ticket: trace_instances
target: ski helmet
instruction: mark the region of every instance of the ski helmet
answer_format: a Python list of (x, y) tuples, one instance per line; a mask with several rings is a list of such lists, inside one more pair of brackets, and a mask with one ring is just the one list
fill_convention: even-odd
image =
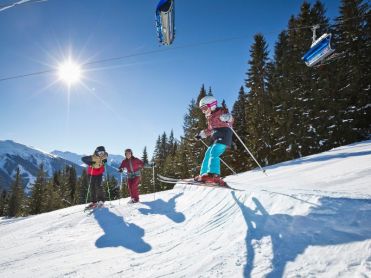
[(211, 96), (206, 96), (202, 98), (199, 103), (199, 106), (201, 110), (205, 109), (207, 107), (211, 109), (212, 111), (216, 109), (217, 103), (217, 101), (215, 97)]
[(107, 151), (105, 150), (104, 146), (98, 146), (95, 150), (95, 154), (98, 155), (100, 154), (98, 153), (103, 153)]

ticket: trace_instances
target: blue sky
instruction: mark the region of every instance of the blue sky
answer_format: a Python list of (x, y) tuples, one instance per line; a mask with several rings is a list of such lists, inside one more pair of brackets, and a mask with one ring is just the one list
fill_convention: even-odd
[[(90, 154), (98, 145), (104, 145), (110, 153), (120, 154), (130, 146), (139, 157), (146, 145), (151, 156), (157, 136), (165, 131), (169, 133), (172, 128), (177, 138), (182, 134), (183, 117), (192, 98), (196, 98), (201, 86), (211, 87), (217, 99), (225, 99), (230, 108), (237, 97), (239, 88), (244, 82), (250, 46), (255, 33), (262, 32), (272, 50), (278, 34), (286, 27), (290, 15), (298, 13), (302, 2), (298, 0), (233, 0), (229, 1), (215, 0), (176, 0), (176, 37), (172, 47), (159, 46), (156, 36), (154, 19), (157, 0), (50, 0), (46, 2), (22, 5), (0, 12), (0, 79), (5, 77), (53, 69), (69, 55), (81, 63), (156, 50), (170, 50), (91, 66), (84, 71), (83, 84), (74, 85), (69, 92), (64, 83), (56, 82), (57, 76), (53, 73), (0, 82), (0, 140), (10, 139), (48, 151), (56, 149)], [(325, 0), (327, 15), (333, 19), (338, 13), (339, 1)], [(244, 37), (240, 39), (219, 43), (182, 48), (175, 48), (229, 37)], [(0, 0), (0, 5), (10, 1)]]

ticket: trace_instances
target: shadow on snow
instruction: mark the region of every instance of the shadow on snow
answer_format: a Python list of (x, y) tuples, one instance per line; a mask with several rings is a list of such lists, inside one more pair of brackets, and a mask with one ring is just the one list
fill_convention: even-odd
[(121, 246), (125, 248), (129, 249), (137, 253), (142, 253), (147, 252), (151, 250), (151, 246), (142, 239), (145, 233), (142, 228), (132, 223), (125, 222), (124, 218), (113, 213), (107, 208), (103, 208), (98, 210), (94, 211), (94, 216), (100, 226), (103, 230), (105, 234), (98, 238), (95, 244), (97, 248), (117, 247)]
[(154, 201), (150, 202), (142, 202), (142, 204), (146, 205), (151, 208), (147, 209), (148, 208), (141, 208), (139, 209), (140, 213), (144, 214), (145, 215), (154, 214), (163, 215), (167, 217), (171, 220), (176, 223), (181, 223), (185, 221), (185, 217), (184, 214), (175, 210), (176, 203), (176, 199), (180, 197), (184, 193), (179, 193), (166, 202), (161, 199), (158, 199)]
[(244, 277), (251, 277), (251, 273), (253, 268), (255, 253), (253, 246), (253, 240), (259, 240), (267, 236), (271, 237), (273, 255), (272, 264), (272, 271), (265, 277), (282, 277), (284, 269), (287, 263), (295, 260), (297, 256), (301, 254), (310, 246), (322, 246), (342, 244), (366, 240), (371, 239), (371, 200), (367, 199), (334, 198), (326, 197), (321, 198), (319, 206), (313, 207), (308, 215), (269, 214), (257, 198), (251, 198), (254, 204), (254, 208), (249, 208), (232, 191), (231, 195), (241, 210), (247, 226), (247, 234), (245, 239), (247, 251), (247, 262), (244, 269)]

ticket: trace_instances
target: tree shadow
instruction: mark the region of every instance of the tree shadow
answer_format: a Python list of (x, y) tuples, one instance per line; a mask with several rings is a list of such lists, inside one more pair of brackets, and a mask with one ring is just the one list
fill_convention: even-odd
[(240, 208), (245, 220), (248, 229), (245, 239), (247, 251), (247, 262), (244, 269), (244, 277), (251, 277), (255, 256), (255, 251), (253, 247), (253, 240), (259, 240), (267, 236), (271, 237), (273, 255), (272, 264), (272, 271), (265, 277), (282, 277), (285, 267), (288, 262), (293, 261), (310, 246), (324, 246), (342, 244), (367, 240), (371, 238), (371, 199), (365, 199), (335, 198), (325, 197), (321, 198), (319, 206), (313, 207), (308, 215), (299, 215), (277, 214), (269, 215), (257, 198), (251, 198), (256, 208), (252, 209), (244, 205), (244, 202), (237, 198), (235, 192), (232, 192), (232, 197)]
[(176, 199), (183, 195), (183, 193), (179, 193), (173, 197), (167, 202), (163, 201), (162, 199), (158, 199), (154, 201), (150, 202), (142, 202), (142, 204), (144, 204), (151, 208), (147, 209), (148, 208), (141, 208), (139, 209), (140, 213), (144, 214), (145, 215), (154, 214), (163, 215), (167, 217), (171, 220), (176, 223), (181, 223), (185, 221), (185, 216), (183, 213), (175, 211)]
[(108, 208), (101, 208), (103, 209), (98, 209), (93, 213), (95, 218), (100, 226), (103, 230), (105, 234), (96, 240), (95, 244), (97, 248), (118, 247), (122, 246), (123, 247), (131, 250), (137, 253), (142, 253), (150, 251), (152, 249), (150, 245), (143, 240), (143, 237), (145, 233), (144, 229), (132, 223), (125, 222), (122, 216), (118, 216), (114, 213), (110, 212)]

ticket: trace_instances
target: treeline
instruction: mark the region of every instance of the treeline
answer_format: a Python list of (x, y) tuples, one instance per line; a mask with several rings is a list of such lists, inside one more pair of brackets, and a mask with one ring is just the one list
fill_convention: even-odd
[[(331, 25), (326, 15), (324, 5), (319, 1), (311, 5), (305, 1), (301, 6), (299, 14), (289, 19), (287, 29), (281, 32), (274, 47), (273, 58), (269, 58), (268, 46), (263, 34), (256, 34), (249, 52), (248, 67), (244, 83), (239, 90), (237, 99), (232, 108), (236, 131), (263, 166), (269, 165), (328, 150), (332, 148), (369, 138), (371, 131), (370, 64), (371, 60), (370, 35), (370, 8), (368, 2), (359, 0), (341, 0), (338, 17)], [(205, 147), (202, 142), (194, 140), (194, 136), (202, 129), (206, 127), (205, 119), (197, 104), (202, 97), (213, 92), (202, 87), (197, 98), (190, 103), (183, 123), (184, 133), (179, 141), (174, 140), (172, 132), (168, 139), (166, 132), (158, 138), (153, 158), (157, 165), (159, 173), (180, 178), (191, 177), (198, 174)], [(332, 43), (337, 55), (331, 63), (313, 68), (307, 67), (301, 59), (312, 43), (312, 26), (317, 24), (321, 25), (317, 31), (318, 37), (326, 32), (333, 35)], [(234, 138), (234, 147), (227, 152), (223, 158), (235, 171), (245, 171), (256, 167), (254, 162), (245, 151), (241, 144)], [(223, 166), (221, 171), (224, 175), (232, 173)], [(160, 189), (168, 189), (167, 185), (161, 185)]]
[[(87, 195), (90, 179), (84, 170), (80, 177), (77, 177), (75, 168), (66, 166), (64, 170), (55, 172), (50, 179), (41, 164), (34, 183), (31, 186), (30, 192), (25, 193), (22, 177), (19, 168), (18, 168), (13, 182), (9, 191), (1, 190), (0, 203), (0, 216), (6, 216), (11, 217), (33, 215), (79, 204), (83, 204), (90, 201), (90, 194)], [(121, 193), (117, 181), (113, 176), (106, 176), (103, 184), (106, 194), (106, 198), (117, 199), (121, 196), (124, 197), (128, 196), (127, 189), (124, 187)]]
[[(19, 167), (17, 170), (13, 181), (9, 190), (4, 190), (5, 186), (0, 179), (0, 216), (14, 217), (32, 215), (38, 214), (81, 204), (85, 204), (91, 202), (90, 191), (88, 195), (89, 184), (91, 183), (90, 178), (84, 170), (79, 178), (77, 175), (75, 168), (67, 165), (62, 171), (55, 172), (52, 177), (49, 177), (41, 163), (36, 179), (29, 187), (31, 188), (29, 193), (24, 187), (24, 183)], [(102, 186), (104, 189), (106, 201), (115, 200), (128, 197), (129, 194), (127, 186), (127, 182), (124, 176), (118, 181), (113, 175), (105, 174), (103, 178)], [(153, 183), (153, 169), (150, 165), (146, 146), (141, 157), (146, 166), (142, 171), (142, 182), (140, 188), (141, 194), (148, 194), (157, 191)]]

